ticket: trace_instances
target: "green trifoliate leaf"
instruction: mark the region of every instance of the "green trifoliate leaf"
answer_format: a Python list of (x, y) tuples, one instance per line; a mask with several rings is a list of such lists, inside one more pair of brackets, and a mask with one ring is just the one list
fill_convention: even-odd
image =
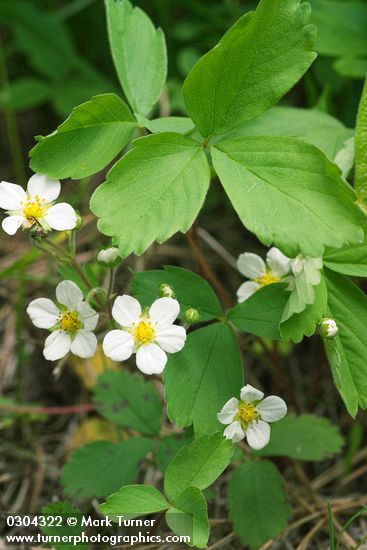
[(266, 286), (258, 290), (246, 300), (233, 308), (228, 315), (228, 319), (241, 331), (276, 340), (280, 339), (279, 326), (283, 312), (289, 297), (289, 293), (285, 290), (287, 285), (283, 283), (275, 283)]
[(276, 106), (255, 119), (241, 124), (224, 136), (220, 136), (222, 140), (235, 139), (252, 136), (283, 136), (296, 138), (316, 146), (332, 161), (343, 146), (344, 142), (348, 139), (353, 136), (353, 130), (345, 127), (340, 121), (326, 113), (315, 109), (306, 109), (282, 106)]
[(325, 266), (334, 271), (348, 275), (354, 276), (367, 277), (367, 230), (365, 230), (365, 235), (363, 243), (346, 247), (339, 249), (327, 249), (323, 259)]
[(314, 43), (315, 29), (307, 24), (311, 6), (298, 0), (261, 0), (256, 11), (244, 14), (223, 37), (217, 46), (197, 62), (184, 83), (184, 97), (188, 112), (201, 133), (205, 137), (224, 133), (243, 121), (253, 119), (274, 105), (302, 76), (315, 58), (316, 54), (311, 51)]
[(262, 243), (268, 246), (274, 243), (289, 257), (295, 257), (299, 252), (313, 257), (322, 256), (325, 246), (339, 247), (347, 243), (354, 243), (362, 240), (363, 233), (360, 226), (364, 223), (364, 215), (354, 203), (356, 199), (354, 191), (343, 179), (338, 168), (333, 164), (314, 146), (291, 138), (261, 137), (251, 137), (220, 142), (212, 151), (214, 166), (223, 185), (242, 222), (248, 229), (256, 234)]
[(169, 419), (183, 428), (192, 424), (197, 434), (217, 431), (221, 426), (217, 419), (217, 414), (228, 399), (238, 394), (239, 390), (243, 385), (243, 370), (237, 342), (231, 330), (226, 324), (216, 323), (204, 328), (196, 330), (189, 334), (185, 346), (182, 351), (170, 356), (164, 372), (165, 390), (165, 398), (167, 402)]
[(31, 168), (35, 171), (57, 179), (68, 178), (78, 179), (89, 176), (104, 168), (123, 149), (130, 139), (136, 124), (126, 104), (116, 94), (101, 94), (74, 109), (68, 119), (59, 126), (55, 132), (42, 138), (30, 152), (31, 160)]
[(176, 132), (182, 134), (186, 134), (194, 129), (194, 123), (190, 118), (186, 117), (175, 116), (163, 117), (157, 119), (151, 120), (146, 118), (141, 115), (137, 114), (136, 117), (138, 121), (141, 126), (148, 129), (151, 133), (172, 132)]
[(335, 384), (340, 393), (351, 416), (355, 416), (359, 406), (364, 410), (367, 406), (367, 365), (366, 361), (367, 349), (366, 327), (367, 323), (367, 297), (357, 286), (341, 275), (326, 270), (328, 293), (328, 304), (330, 311), (329, 317), (334, 319), (339, 329), (337, 334), (333, 340), (325, 340), (325, 346), (333, 374)]
[(167, 67), (167, 56), (164, 35), (161, 29), (156, 29), (147, 15), (138, 7), (133, 8), (128, 0), (105, 0), (108, 31), (111, 51), (115, 66), (121, 85), (128, 100), (134, 111), (143, 115), (147, 115), (158, 100), (162, 91), (166, 79)]
[(125, 257), (131, 253), (142, 254), (154, 240), (161, 243), (178, 231), (186, 232), (193, 223), (201, 208), (209, 185), (210, 175), (208, 163), (200, 146), (192, 140), (176, 133), (163, 133), (145, 137), (136, 141), (133, 148), (114, 166), (107, 176), (107, 181), (96, 190), (91, 200), (91, 209), (99, 218), (98, 227), (102, 233), (113, 237), (120, 250), (121, 256)]
[(120, 488), (116, 493), (108, 497), (106, 502), (100, 505), (100, 511), (113, 519), (117, 516), (127, 515), (128, 516), (136, 516), (160, 512), (168, 508), (169, 504), (161, 493), (155, 487), (147, 485), (129, 485)]
[[(58, 521), (49, 521), (49, 524), (40, 527), (42, 533), (51, 537), (70, 537), (70, 541), (73, 541), (72, 537), (79, 537), (85, 529), (82, 525), (83, 514), (80, 509), (67, 502), (54, 502), (42, 508), (42, 515), (50, 517), (62, 516), (62, 525), (58, 525)], [(57, 550), (88, 550), (89, 545), (80, 543), (78, 544), (62, 542), (59, 544), (55, 542), (52, 546)], [(76, 519), (76, 524), (70, 523), (70, 526), (67, 520), (70, 518)]]
[(152, 383), (144, 380), (142, 376), (138, 374), (131, 374), (126, 370), (121, 371), (107, 371), (100, 376), (94, 389), (94, 403), (98, 411), (106, 418), (118, 426), (122, 428), (134, 429), (142, 433), (151, 435), (159, 433), (162, 422), (162, 406), (157, 391)]
[(314, 301), (310, 304), (300, 313), (295, 313), (287, 320), (280, 325), (280, 332), (283, 340), (288, 341), (292, 340), (295, 343), (300, 343), (304, 336), (308, 337), (314, 334), (317, 326), (325, 315), (327, 308), (327, 289), (324, 279), (322, 278), (319, 285), (313, 287), (314, 291)]
[(195, 487), (188, 487), (184, 492), (178, 495), (173, 504), (166, 513), (166, 521), (171, 530), (177, 535), (186, 536), (190, 536), (189, 546), (194, 546), (198, 548), (206, 548), (209, 536), (209, 525), (206, 500), (200, 490)]
[(70, 459), (66, 464), (63, 470), (61, 482), (64, 488), (65, 493), (77, 500), (93, 497), (105, 497), (118, 490), (122, 485), (134, 482), (137, 476), (139, 463), (153, 447), (153, 441), (145, 438), (132, 438), (118, 443), (112, 443), (104, 441), (99, 441), (87, 444), (73, 452)]
[(351, 1), (319, 0), (312, 0), (311, 22), (315, 24), (317, 28), (317, 35), (316, 50), (320, 53), (329, 56), (349, 55), (351, 54), (362, 55), (367, 53), (367, 36), (366, 32), (367, 24), (367, 5), (363, 2), (356, 0)]
[(190, 486), (196, 487), (202, 490), (206, 488), (216, 480), (228, 465), (233, 454), (233, 446), (232, 442), (224, 438), (222, 432), (218, 432), (211, 435), (203, 435), (196, 439), (189, 445), (180, 450), (168, 466), (165, 473), (164, 484), (166, 493), (170, 499), (174, 500), (181, 493)]
[(272, 424), (271, 429), (271, 436), (269, 444), (257, 453), (262, 456), (286, 456), (297, 460), (320, 461), (325, 459), (340, 452), (342, 448), (344, 441), (337, 426), (332, 425), (328, 419), (309, 415), (303, 415), (298, 417), (289, 415), (279, 422)]
[(160, 292), (162, 284), (168, 284), (173, 291), (176, 299), (179, 301), (181, 308), (180, 317), (184, 318), (186, 310), (190, 307), (198, 309), (200, 316), (200, 321), (204, 322), (223, 315), (220, 303), (214, 291), (207, 281), (196, 274), (185, 269), (173, 266), (164, 266), (164, 270), (156, 270), (141, 272), (135, 274), (132, 282), (132, 291), (135, 296), (143, 306), (149, 306), (158, 296)]
[(233, 522), (234, 530), (239, 536), (243, 544), (247, 544), (252, 548), (258, 548), (270, 539), (280, 534), (285, 528), (291, 511), (287, 501), (282, 478), (276, 467), (270, 461), (249, 461), (235, 469), (229, 484), (229, 492), (230, 518)]

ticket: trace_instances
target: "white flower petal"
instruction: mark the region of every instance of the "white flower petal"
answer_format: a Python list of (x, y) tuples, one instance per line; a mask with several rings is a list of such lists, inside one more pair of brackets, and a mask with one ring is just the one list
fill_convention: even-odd
[(133, 323), (138, 322), (142, 311), (140, 304), (136, 299), (128, 295), (124, 295), (122, 296), (118, 296), (115, 301), (112, 310), (112, 315), (115, 320), (123, 327), (131, 327)]
[(156, 332), (155, 341), (161, 346), (163, 350), (169, 353), (174, 353), (180, 351), (184, 346), (186, 339), (186, 330), (181, 326), (175, 325), (171, 325), (164, 327), (158, 326)]
[(132, 335), (128, 332), (117, 329), (108, 332), (104, 338), (103, 343), (103, 350), (106, 356), (110, 358), (114, 361), (123, 361), (128, 359), (132, 355), (134, 346), (134, 339)]
[(53, 332), (46, 338), (45, 345), (43, 352), (44, 357), (48, 360), (54, 361), (63, 358), (70, 350), (71, 344), (71, 340), (69, 335), (65, 332), (61, 330)]
[(241, 400), (246, 403), (252, 403), (252, 402), (261, 400), (264, 396), (264, 393), (250, 385), (251, 384), (247, 384), (241, 389), (240, 396)]
[(54, 180), (43, 174), (36, 173), (29, 179), (27, 189), (29, 194), (32, 200), (37, 194), (41, 200), (45, 198), (45, 205), (56, 200), (60, 193), (61, 185), (58, 180)]
[(24, 220), (24, 217), (20, 215), (12, 215), (3, 219), (2, 223), (2, 227), (5, 232), (10, 235), (14, 235), (18, 229), (22, 224)]
[(227, 438), (225, 439), (230, 439), (235, 443), (240, 441), (245, 438), (245, 433), (243, 430), (239, 421), (234, 421), (224, 430), (223, 435)]
[(272, 274), (278, 277), (282, 277), (289, 273), (291, 266), (291, 259), (287, 257), (276, 247), (272, 247), (268, 252), (266, 258), (266, 262), (270, 268)]
[(55, 304), (51, 300), (47, 298), (39, 298), (30, 302), (27, 308), (27, 312), (31, 319), (34, 325), (39, 328), (48, 329), (56, 325), (59, 315), (59, 310)]
[(25, 190), (19, 185), (11, 183), (4, 181), (0, 181), (0, 208), (11, 211), (18, 210), (22, 208), (21, 202), (25, 202), (27, 198)]
[(152, 321), (161, 327), (165, 326), (172, 325), (178, 316), (180, 311), (180, 307), (178, 301), (172, 298), (167, 297), (163, 297), (156, 300), (151, 306), (149, 311), (149, 315)]
[(259, 255), (252, 253), (242, 253), (238, 258), (237, 263), (237, 267), (242, 274), (246, 277), (250, 279), (256, 279), (262, 277), (266, 272), (266, 265), (263, 259)]
[(252, 281), (246, 281), (238, 288), (237, 293), (238, 302), (241, 303), (248, 299), (251, 295), (252, 295), (260, 288), (260, 284)]
[(80, 329), (82, 330), (78, 330), (71, 344), (71, 352), (76, 355), (82, 358), (88, 358), (92, 357), (95, 353), (97, 345), (97, 339), (94, 333), (88, 330)]
[(238, 407), (239, 403), (237, 398), (233, 397), (227, 401), (221, 410), (217, 415), (218, 421), (222, 423), (223, 424), (229, 424), (233, 421), (235, 417), (238, 412)]
[(154, 344), (147, 344), (149, 345), (144, 345), (139, 348), (136, 355), (136, 363), (138, 368), (144, 373), (149, 375), (152, 374), (158, 374), (162, 373), (166, 364), (167, 360), (167, 355), (158, 345)]
[(65, 306), (70, 310), (76, 310), (81, 302), (83, 301), (83, 294), (81, 290), (74, 282), (69, 280), (65, 280), (58, 284), (56, 288), (56, 293), (57, 301)]
[(267, 422), (273, 422), (281, 420), (287, 413), (287, 406), (284, 400), (277, 396), (269, 396), (259, 403), (256, 407), (261, 419)]
[(270, 439), (270, 425), (262, 420), (251, 422), (247, 428), (246, 435), (249, 446), (256, 450), (261, 449), (267, 445)]
[(85, 302), (83, 302), (78, 305), (77, 310), (80, 316), (80, 318), (83, 324), (84, 329), (91, 331), (95, 329), (97, 325), (98, 321), (99, 315), (90, 305)]
[(77, 216), (75, 210), (67, 203), (60, 203), (53, 206), (47, 210), (43, 218), (46, 222), (51, 228), (56, 230), (61, 231), (71, 230), (75, 228), (77, 223)]

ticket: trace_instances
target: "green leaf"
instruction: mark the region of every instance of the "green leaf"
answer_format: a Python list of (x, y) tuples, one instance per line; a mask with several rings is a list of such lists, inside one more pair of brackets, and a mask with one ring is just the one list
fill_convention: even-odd
[(170, 132), (176, 132), (182, 134), (186, 134), (194, 129), (194, 123), (190, 118), (186, 117), (176, 116), (162, 117), (154, 120), (150, 120), (141, 115), (137, 114), (136, 117), (140, 125), (148, 129), (151, 133)]
[(365, 213), (367, 210), (367, 162), (366, 158), (367, 138), (367, 74), (358, 110), (356, 129), (355, 146), (355, 187), (357, 196), (363, 204)]
[(310, 256), (322, 256), (325, 246), (339, 247), (344, 244), (362, 241), (362, 230), (359, 226), (364, 222), (364, 216), (358, 207), (354, 204), (356, 197), (353, 190), (341, 177), (340, 170), (313, 146), (291, 138), (269, 137), (250, 137), (218, 143), (212, 151), (214, 166), (223, 185), (242, 222), (250, 231), (254, 232), (263, 244), (269, 246), (273, 243), (277, 246), (289, 257), (294, 257), (300, 252)]
[(221, 137), (222, 140), (235, 139), (252, 136), (276, 136), (293, 137), (314, 145), (322, 151), (330, 160), (334, 160), (335, 156), (343, 146), (344, 142), (354, 134), (353, 130), (345, 127), (340, 121), (326, 113), (315, 109), (306, 109), (284, 106), (277, 106), (264, 113), (260, 116), (253, 120), (240, 124), (226, 135)]
[(51, 90), (49, 85), (38, 79), (33, 77), (23, 77), (13, 81), (7, 86), (3, 87), (0, 91), (0, 109), (10, 109), (16, 111), (20, 111), (36, 107), (46, 102), (51, 97)]
[(355, 416), (358, 410), (358, 405), (365, 410), (367, 406), (367, 366), (366, 362), (367, 350), (366, 328), (367, 324), (367, 297), (360, 289), (346, 278), (329, 270), (325, 270), (327, 277), (326, 281), (328, 289), (328, 303), (331, 315), (335, 320), (339, 329), (337, 336), (332, 340), (325, 340), (325, 347), (333, 373), (334, 382), (342, 397), (351, 416)]
[(327, 249), (323, 259), (325, 266), (334, 271), (348, 275), (363, 277), (367, 277), (367, 229), (365, 229), (364, 241), (360, 244), (352, 245), (339, 249)]
[(94, 403), (98, 411), (106, 418), (121, 428), (133, 429), (145, 434), (153, 435), (159, 433), (162, 422), (162, 406), (157, 392), (153, 384), (144, 380), (142, 376), (138, 374), (132, 374), (125, 370), (119, 371), (106, 371), (100, 376), (94, 389)]
[(309, 415), (303, 415), (298, 417), (289, 415), (279, 422), (272, 424), (270, 441), (267, 446), (256, 453), (262, 456), (286, 456), (297, 460), (316, 461), (320, 461), (328, 458), (340, 452), (344, 443), (344, 439), (341, 435), (338, 427), (331, 424), (328, 419)]
[(155, 487), (147, 485), (132, 485), (122, 487), (114, 494), (108, 497), (106, 502), (101, 504), (99, 508), (102, 513), (110, 517), (121, 515), (144, 515), (159, 512), (168, 508), (169, 504), (161, 493)]
[(107, 181), (96, 190), (91, 199), (91, 209), (100, 219), (98, 223), (99, 230), (106, 235), (113, 236), (123, 258), (131, 253), (142, 254), (154, 240), (161, 243), (178, 231), (186, 232), (194, 221), (204, 201), (209, 184), (210, 177), (209, 168), (205, 155), (199, 145), (192, 140), (175, 133), (162, 133), (135, 140), (134, 147), (112, 169), (107, 176)]
[(309, 18), (310, 6), (297, 0), (261, 0), (256, 11), (244, 14), (223, 37), (218, 45), (197, 62), (185, 81), (183, 90), (185, 101), (189, 114), (204, 137), (224, 133), (243, 121), (254, 118), (274, 105), (300, 78), (306, 72), (316, 55), (312, 50), (315, 32), (313, 26), (305, 26)]
[(158, 445), (155, 455), (158, 468), (164, 473), (168, 466), (171, 461), (183, 447), (189, 445), (192, 441), (192, 439), (188, 437), (182, 437), (182, 434), (174, 434), (162, 438)]
[(228, 319), (242, 332), (247, 332), (263, 337), (275, 340), (280, 339), (279, 325), (289, 296), (284, 283), (275, 283), (262, 287), (246, 300), (231, 309), (228, 315)]
[(0, 21), (9, 26), (14, 34), (17, 48), (28, 57), (34, 69), (48, 77), (61, 80), (73, 66), (77, 55), (68, 30), (54, 14), (39, 9), (34, 3), (24, 0), (0, 0)]
[(56, 179), (71, 178), (78, 179), (92, 175), (106, 166), (124, 147), (131, 137), (136, 124), (126, 104), (117, 96), (113, 94), (102, 94), (79, 106), (74, 109), (68, 119), (59, 126), (56, 131), (40, 140), (30, 153), (32, 169), (37, 172), (44, 173)]
[(302, 312), (293, 314), (292, 316), (280, 325), (280, 332), (283, 340), (297, 343), (301, 342), (304, 336), (309, 337), (314, 334), (317, 326), (325, 315), (327, 310), (327, 288), (324, 280), (322, 277), (320, 284), (314, 287), (314, 302), (306, 306), (306, 307)]
[(362, 58), (350, 56), (346, 55), (338, 59), (334, 62), (333, 66), (337, 73), (342, 76), (348, 78), (364, 79), (366, 75), (367, 71), (367, 58)]
[(332, 56), (337, 56), (347, 54), (351, 54), (362, 55), (367, 53), (367, 36), (366, 32), (367, 24), (367, 7), (365, 3), (356, 1), (344, 2), (332, 0), (312, 0), (311, 22), (317, 26), (317, 35), (316, 50), (323, 55)]
[(167, 56), (164, 35), (161, 29), (156, 29), (147, 15), (138, 7), (133, 8), (128, 0), (105, 0), (109, 38), (112, 56), (121, 85), (128, 100), (134, 111), (144, 115), (148, 114), (159, 98), (166, 80), (167, 66)]
[(290, 509), (286, 499), (282, 478), (276, 467), (270, 461), (248, 461), (235, 469), (229, 484), (229, 502), (230, 510), (229, 514), (234, 526), (234, 530), (240, 537), (243, 544), (248, 544), (252, 548), (258, 548), (270, 539), (277, 536), (285, 529), (290, 513)]
[[(81, 510), (67, 502), (54, 502), (42, 508), (42, 516), (62, 516), (63, 519), (61, 527), (57, 525), (57, 519), (52, 525), (50, 521), (48, 525), (40, 527), (42, 533), (51, 537), (70, 537), (70, 541), (74, 537), (80, 536), (85, 529), (81, 524), (83, 516)], [(53, 547), (57, 550), (88, 550), (89, 544), (77, 544), (64, 542), (60, 543), (54, 542)], [(77, 522), (76, 525), (70, 525), (66, 522), (69, 517), (76, 518)]]
[(197, 434), (217, 431), (221, 426), (217, 419), (217, 414), (228, 399), (238, 394), (239, 390), (243, 385), (243, 371), (240, 354), (235, 336), (227, 325), (221, 323), (218, 323), (196, 330), (189, 334), (185, 346), (182, 351), (170, 356), (164, 372), (165, 390), (165, 398), (167, 402), (169, 419), (182, 428), (192, 424)]
[(188, 487), (184, 492), (179, 495), (173, 503), (173, 507), (169, 508), (165, 517), (167, 523), (171, 530), (177, 535), (186, 536), (190, 537), (190, 542), (187, 542), (188, 545), (200, 548), (206, 548), (209, 536), (209, 525), (206, 501), (200, 490), (194, 487)]
[(116, 491), (123, 485), (134, 482), (137, 476), (139, 463), (153, 447), (153, 441), (145, 438), (131, 438), (118, 443), (112, 443), (104, 441), (99, 441), (87, 444), (73, 452), (70, 459), (64, 467), (61, 480), (65, 493), (76, 500), (80, 500), (93, 497), (104, 497)]
[(164, 484), (165, 490), (169, 498), (173, 500), (181, 493), (189, 487), (196, 487), (201, 490), (205, 489), (216, 480), (229, 464), (233, 453), (233, 446), (232, 442), (224, 438), (222, 432), (218, 432), (210, 435), (205, 434), (197, 438), (189, 445), (180, 450), (170, 463), (165, 473)]
[(153, 301), (157, 298), (160, 284), (168, 284), (173, 288), (176, 299), (180, 302), (181, 308), (180, 317), (183, 318), (186, 309), (192, 307), (198, 310), (200, 314), (200, 321), (207, 321), (222, 315), (222, 311), (220, 303), (215, 293), (209, 283), (196, 274), (188, 270), (182, 268), (171, 266), (164, 266), (164, 270), (154, 270), (135, 273), (132, 283), (132, 291), (135, 297), (140, 301), (143, 306), (151, 305)]

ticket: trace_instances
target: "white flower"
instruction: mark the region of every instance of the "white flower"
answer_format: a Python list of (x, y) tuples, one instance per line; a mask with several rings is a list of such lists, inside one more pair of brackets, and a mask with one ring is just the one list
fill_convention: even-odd
[(337, 325), (334, 319), (328, 318), (326, 318), (321, 321), (319, 328), (319, 331), (321, 335), (325, 338), (333, 339), (335, 337), (339, 330)]
[(140, 303), (131, 296), (125, 295), (116, 298), (112, 310), (112, 315), (121, 328), (107, 332), (103, 342), (103, 349), (105, 354), (114, 361), (125, 361), (136, 351), (136, 366), (146, 374), (158, 374), (163, 371), (167, 361), (166, 352), (173, 353), (180, 351), (184, 346), (186, 338), (186, 332), (184, 328), (173, 324), (179, 314), (180, 308), (178, 301), (168, 297), (159, 298), (153, 303), (148, 311), (142, 311)]
[(30, 228), (37, 223), (43, 230), (48, 231), (52, 228), (59, 231), (70, 230), (76, 227), (77, 221), (77, 215), (73, 208), (67, 203), (61, 203), (53, 205), (60, 193), (61, 186), (59, 181), (53, 180), (42, 174), (34, 174), (28, 181), (27, 192), (21, 186), (4, 181), (0, 181), (0, 208), (5, 209), (8, 215), (2, 222), (2, 227), (4, 231), (10, 235), (14, 235), (20, 226), (24, 228)]
[(291, 260), (282, 253), (279, 249), (272, 247), (268, 252), (266, 256), (266, 263), (259, 255), (252, 253), (244, 253), (240, 255), (237, 261), (237, 267), (242, 274), (251, 280), (243, 283), (237, 291), (238, 302), (242, 302), (249, 298), (255, 291), (264, 286), (281, 281), (289, 272), (291, 267)]
[(119, 253), (119, 249), (116, 247), (111, 247), (106, 249), (102, 250), (98, 253), (97, 260), (100, 264), (105, 266), (108, 267), (114, 267), (120, 263), (121, 259)]
[(223, 424), (229, 424), (224, 431), (224, 436), (234, 442), (238, 442), (246, 437), (249, 445), (254, 449), (258, 450), (264, 447), (268, 444), (270, 437), (270, 427), (269, 422), (273, 422), (281, 420), (287, 414), (287, 406), (283, 399), (277, 396), (270, 396), (264, 399), (264, 393), (248, 384), (241, 389), (240, 400), (234, 397), (227, 402), (217, 416), (219, 421)]
[(92, 331), (96, 328), (99, 315), (90, 305), (83, 301), (83, 294), (79, 287), (72, 281), (66, 280), (58, 284), (56, 290), (57, 306), (49, 298), (41, 298), (33, 300), (27, 308), (27, 312), (36, 327), (51, 330), (51, 334), (46, 338), (43, 354), (47, 360), (59, 360), (70, 352), (82, 358), (88, 358), (94, 355), (98, 340)]

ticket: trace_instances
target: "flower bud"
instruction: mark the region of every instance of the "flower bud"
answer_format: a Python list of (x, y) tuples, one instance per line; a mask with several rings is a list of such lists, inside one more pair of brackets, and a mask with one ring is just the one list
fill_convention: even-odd
[(188, 308), (185, 312), (184, 318), (187, 323), (192, 324), (196, 323), (199, 321), (200, 315), (198, 310), (194, 308)]
[(116, 247), (110, 247), (99, 252), (97, 258), (98, 263), (103, 266), (106, 267), (112, 268), (116, 266), (121, 262), (121, 258), (119, 255), (119, 249)]
[(83, 222), (83, 218), (77, 210), (76, 213), (76, 225), (74, 229), (77, 231), (78, 230), (81, 228)]
[(321, 322), (319, 326), (319, 331), (321, 335), (325, 338), (331, 339), (335, 337), (338, 332), (338, 327), (334, 319), (328, 318), (324, 318)]
[(160, 297), (164, 297), (175, 298), (175, 295), (174, 290), (170, 285), (166, 283), (163, 283), (159, 285), (159, 295)]

